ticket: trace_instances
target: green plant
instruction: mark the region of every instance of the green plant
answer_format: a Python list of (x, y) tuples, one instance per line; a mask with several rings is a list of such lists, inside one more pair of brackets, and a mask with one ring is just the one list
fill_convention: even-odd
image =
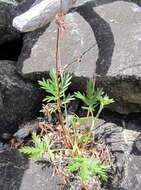
[[(92, 132), (93, 131), (96, 124), (96, 122), (100, 114), (106, 105), (110, 104), (114, 102), (112, 98), (111, 100), (107, 95), (104, 95), (104, 93), (102, 89), (100, 89), (94, 90), (93, 87), (93, 82), (92, 80), (88, 80), (86, 88), (86, 93), (76, 92), (75, 93), (75, 97), (81, 100), (85, 103), (86, 106), (81, 107), (86, 110), (87, 110), (87, 117), (92, 116), (92, 122), (89, 132), (90, 130), (89, 134), (89, 138), (91, 136)], [(99, 105), (99, 108), (96, 115), (94, 116), (93, 112), (94, 112), (96, 107), (98, 107)]]
[(78, 176), (80, 177), (81, 181), (86, 182), (88, 182), (89, 178), (92, 177), (98, 176), (100, 178), (105, 181), (108, 179), (106, 172), (105, 173), (104, 169), (109, 168), (103, 164), (98, 160), (95, 159), (95, 158), (88, 156), (86, 157), (73, 157), (69, 158), (70, 163), (69, 161), (69, 163), (67, 167), (66, 165), (65, 169), (70, 172), (78, 171)]
[(30, 159), (37, 159), (43, 157), (43, 156), (46, 152), (49, 159), (53, 159), (54, 157), (54, 153), (53, 155), (54, 150), (51, 149), (53, 145), (53, 143), (51, 143), (49, 138), (46, 136), (45, 135), (42, 139), (37, 135), (35, 135), (37, 134), (33, 132), (32, 135), (32, 142), (34, 143), (35, 147), (31, 147), (27, 146), (22, 147), (19, 151), (26, 154), (30, 155)]
[(88, 111), (88, 117), (90, 114), (93, 115), (93, 111), (94, 111), (98, 104), (99, 98), (102, 97), (102, 96), (104, 92), (103, 93), (102, 89), (99, 89), (96, 91), (93, 90), (93, 84), (92, 80), (88, 80), (87, 83), (86, 89), (86, 93), (84, 94), (83, 92), (83, 94), (80, 92), (75, 92), (75, 97), (78, 98), (84, 102), (86, 106), (83, 106), (82, 108)]
[(38, 81), (39, 84), (41, 88), (45, 90), (45, 91), (50, 94), (44, 98), (43, 101), (49, 102), (53, 102), (52, 101), (56, 103), (56, 108), (52, 107), (51, 106), (49, 111), (56, 111), (57, 109), (59, 116), (59, 120), (66, 140), (66, 142), (68, 145), (71, 144), (71, 140), (67, 129), (65, 128), (63, 120), (64, 120), (61, 108), (65, 108), (66, 111), (66, 104), (70, 102), (70, 101), (74, 99), (73, 96), (73, 95), (68, 94), (67, 96), (65, 93), (68, 89), (68, 88), (71, 83), (71, 76), (67, 73), (63, 73), (62, 75), (58, 75), (58, 71), (55, 71), (53, 70), (49, 73), (50, 79), (46, 80), (45, 79)]
[[(98, 160), (90, 155), (95, 155), (96, 147), (95, 143), (91, 149), (88, 145), (88, 141), (92, 142), (93, 140), (91, 136), (98, 118), (105, 105), (107, 105), (113, 102), (113, 99), (109, 99), (107, 95), (104, 95), (103, 89), (94, 90), (94, 83), (91, 79), (87, 83), (86, 89), (86, 93), (77, 92), (73, 95), (67, 94), (67, 91), (71, 83), (71, 76), (67, 73), (62, 72), (61, 65), (60, 48), (59, 46), (61, 33), (62, 35), (66, 26), (62, 17), (64, 16), (63, 11), (63, 0), (60, 0), (60, 12), (56, 16), (57, 31), (56, 50), (56, 70), (51, 71), (49, 74), (49, 79), (45, 80), (45, 79), (38, 81), (40, 86), (48, 95), (42, 100), (48, 104), (43, 106), (43, 112), (46, 116), (55, 111), (58, 119), (55, 126), (49, 126), (49, 131), (50, 135), (46, 136), (48, 134), (48, 130), (45, 128), (46, 135), (41, 138), (42, 132), (39, 136), (34, 133), (32, 135), (32, 141), (35, 146), (33, 147), (29, 147), (25, 146), (20, 149), (20, 152), (30, 155), (30, 159), (37, 159), (41, 157), (46, 156), (52, 162), (56, 170), (57, 166), (57, 163), (59, 163), (57, 171), (62, 169), (64, 175), (65, 171), (72, 172), (76, 171), (81, 180), (85, 183), (89, 182), (89, 178), (97, 176), (103, 180), (107, 180), (107, 175), (105, 171), (106, 166)], [(68, 121), (67, 108), (66, 104), (75, 98), (78, 98), (84, 102), (85, 106), (81, 107), (87, 111), (87, 117), (80, 118), (76, 115), (73, 115), (70, 120), (70, 122)], [(92, 116), (92, 121), (91, 126), (86, 126), (86, 124), (84, 128), (81, 128), (82, 123), (86, 121), (90, 117), (88, 116)], [(98, 112), (94, 115), (95, 108), (98, 108)], [(44, 125), (43, 127), (46, 127), (45, 122)], [(47, 123), (48, 128), (49, 123)]]
[[(65, 164), (69, 164), (65, 167), (67, 171), (72, 172), (77, 171), (80, 178), (86, 184), (90, 177), (98, 176), (100, 179), (105, 180), (107, 179), (107, 175), (104, 169), (108, 167), (98, 160), (90, 156), (93, 149), (89, 152), (89, 149), (87, 145), (88, 141), (91, 139), (91, 135), (94, 129), (97, 120), (101, 112), (105, 106), (113, 102), (113, 99), (109, 99), (109, 98), (106, 94), (105, 96), (103, 90), (99, 89), (95, 91), (93, 88), (93, 83), (90, 79), (87, 83), (86, 89), (86, 93), (77, 92), (73, 95), (66, 95), (66, 91), (67, 91), (71, 83), (71, 78), (69, 74), (64, 74), (58, 78), (57, 72), (53, 70), (49, 73), (50, 78), (46, 80), (39, 81), (40, 87), (45, 90), (48, 94), (44, 99), (47, 103), (53, 105), (49, 111), (50, 112), (55, 111), (59, 111), (60, 107), (54, 105), (57, 105), (59, 99), (59, 106), (64, 109), (67, 103), (74, 99), (74, 97), (78, 98), (84, 102), (86, 106), (81, 107), (87, 111), (87, 117), (83, 117), (81, 118), (76, 115), (73, 115), (70, 120), (70, 125), (68, 126), (64, 125), (65, 118), (62, 119), (63, 125), (60, 121), (60, 125), (65, 129), (61, 132), (61, 137), (59, 131), (58, 138), (60, 135), (61, 142), (59, 147), (57, 146), (54, 138), (49, 137), (45, 136), (41, 137), (33, 133), (32, 136), (32, 140), (36, 147), (29, 147), (25, 146), (20, 149), (20, 152), (30, 155), (30, 159), (37, 159), (46, 155), (50, 160), (54, 161), (57, 157), (56, 152), (62, 152), (61, 154), (66, 158), (64, 151), (69, 151), (70, 153), (67, 160), (70, 160)], [(86, 126), (82, 127), (80, 126), (88, 120), (89, 116), (92, 116), (92, 122), (91, 126)], [(98, 110), (96, 115), (93, 114), (97, 106)]]
[(54, 152), (63, 151), (68, 150), (69, 152), (69, 149), (61, 149), (57, 148), (59, 149), (52, 148), (52, 147), (54, 143), (50, 141), (50, 140), (47, 136), (43, 136), (42, 139), (39, 135), (35, 135), (37, 134), (33, 132), (32, 135), (32, 141), (35, 146), (36, 147), (25, 146), (19, 149), (20, 152), (30, 155), (29, 159), (33, 160), (36, 159), (43, 158), (41, 157), (46, 156), (48, 159), (53, 160), (55, 156)]
[[(51, 102), (53, 101), (57, 103), (57, 100), (60, 99), (60, 104), (63, 108), (64, 106), (64, 105), (68, 103), (75, 98), (73, 98), (73, 95), (67, 94), (69, 95), (65, 95), (65, 93), (68, 89), (68, 88), (71, 83), (70, 80), (71, 82), (71, 76), (67, 73), (63, 73), (62, 77), (60, 76), (58, 80), (57, 78), (57, 74), (55, 70), (53, 70), (49, 73), (50, 79), (46, 80), (45, 79), (41, 80), (38, 81), (39, 84), (41, 88), (45, 90), (45, 91), (50, 94), (48, 95), (42, 100), (47, 102)], [(58, 87), (59, 89), (59, 97), (58, 94)], [(58, 82), (58, 86), (57, 84)]]

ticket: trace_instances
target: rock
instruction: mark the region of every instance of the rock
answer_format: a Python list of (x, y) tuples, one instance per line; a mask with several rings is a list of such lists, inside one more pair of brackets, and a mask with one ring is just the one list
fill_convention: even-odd
[(29, 9), (29, 7), (33, 4), (35, 0), (15, 0), (17, 4), (17, 15), (16, 16), (21, 14)]
[(24, 1), (17, 0), (13, 1), (9, 0), (3, 0), (5, 1), (0, 1), (0, 37), (1, 35), (0, 41), (0, 45), (1, 45), (5, 43), (17, 40), (21, 38), (21, 35), (19, 31), (12, 26), (12, 23), (13, 19), (15, 16), (20, 14), (29, 8), (34, 1), (35, 0), (22, 0)]
[(137, 155), (141, 155), (141, 135), (139, 135), (135, 140), (134, 144), (133, 145), (133, 153)]
[[(118, 123), (113, 123), (108, 117), (109, 123), (102, 119), (98, 120), (96, 129), (95, 134), (97, 138), (102, 141), (105, 141), (109, 148), (112, 152), (112, 160), (115, 166), (112, 174), (108, 180), (109, 181), (103, 185), (102, 190), (140, 190), (141, 184), (141, 179), (140, 181), (141, 173), (141, 166), (140, 164), (141, 160), (141, 156), (139, 153), (138, 155), (134, 153), (134, 143), (137, 139), (140, 134), (140, 125), (137, 125), (133, 118), (127, 118), (123, 120), (124, 126), (118, 125)], [(39, 161), (28, 161), (26, 157), (25, 157), (20, 153), (17, 150), (4, 147), (0, 145), (0, 189), (4, 190), (11, 189), (30, 190), (31, 188), (34, 190), (39, 189), (44, 190), (48, 190), (57, 189), (55, 190), (64, 189), (79, 189), (77, 180), (70, 183), (72, 187), (63, 188), (63, 183), (60, 178), (56, 174), (52, 177), (52, 170), (46, 160), (42, 159)], [(116, 121), (121, 122), (117, 115)], [(140, 120), (140, 118), (136, 117), (136, 120)], [(134, 124), (136, 127), (132, 128)]]
[(39, 129), (39, 121), (34, 120), (32, 121), (25, 123), (27, 124), (22, 124), (19, 128), (19, 129), (13, 136), (15, 137), (17, 141), (22, 142), (23, 142), (25, 138), (32, 134), (32, 132), (38, 133), (37, 132)]
[(81, 102), (80, 101), (79, 99), (75, 99), (71, 101), (67, 106), (67, 110), (68, 114), (74, 114), (75, 112), (75, 115), (78, 111), (80, 107)]
[(18, 75), (16, 71), (15, 62), (9, 61), (0, 61), (0, 113), (0, 132), (1, 134), (6, 132), (10, 133), (14, 133), (16, 130), (18, 125), (22, 122), (33, 118), (38, 112), (40, 108), (41, 102), (40, 91), (36, 86), (35, 84), (31, 83), (32, 82), (25, 81)]
[[(140, 166), (141, 158), (141, 154), (137, 154), (135, 144), (137, 142), (137, 138), (140, 142), (139, 134), (140, 136), (140, 125), (136, 125), (138, 124), (133, 119), (129, 118), (129, 121), (125, 120), (124, 121), (124, 126), (122, 126), (112, 122), (106, 122), (102, 120), (103, 124), (100, 119), (101, 124), (96, 129), (95, 135), (97, 139), (101, 140), (105, 140), (106, 144), (108, 144), (110, 149), (112, 153), (112, 161), (114, 162), (114, 166), (118, 166), (113, 169), (113, 177), (110, 178), (108, 184), (106, 184), (105, 188), (109, 190), (140, 190), (141, 184), (141, 179), (140, 181), (141, 173), (141, 164)], [(138, 120), (140, 120), (140, 117), (136, 118)], [(131, 128), (131, 124), (132, 122), (132, 126)]]
[[(77, 4), (81, 6), (77, 6), (68, 13), (65, 18), (65, 22), (68, 23), (67, 29), (62, 37), (61, 44), (62, 65), (69, 65), (66, 70), (73, 74), (72, 86), (74, 91), (79, 89), (83, 91), (86, 83), (86, 78), (91, 78), (95, 69), (97, 73), (97, 87), (103, 87), (106, 93), (115, 100), (115, 103), (111, 104), (110, 108), (120, 113), (124, 113), (137, 112), (141, 111), (141, 90), (140, 59), (141, 15), (140, 7), (134, 2), (116, 1), (99, 1), (95, 0), (91, 1), (87, 0)], [(18, 62), (19, 64), (19, 72), (21, 72), (24, 78), (35, 80), (45, 75), (51, 68), (55, 67), (55, 61), (56, 27), (54, 23), (52, 23), (48, 26), (34, 32), (28, 33), (24, 36), (23, 48)]]
[(22, 32), (28, 32), (33, 31), (46, 25), (52, 21), (60, 10), (60, 5), (62, 10), (65, 13), (72, 7), (76, 0), (64, 0), (61, 6), (60, 1), (56, 0), (47, 1), (45, 0), (41, 0), (39, 1), (37, 0), (27, 11), (22, 14), (18, 16), (13, 19), (13, 26)]
[(16, 5), (11, 3), (6, 3), (2, 1), (0, 1), (0, 37), (1, 35), (0, 41), (0, 45), (4, 44), (6, 42), (16, 40), (19, 38), (20, 38), (20, 33), (13, 27), (12, 26), (12, 21), (13, 19), (16, 14)]
[[(104, 4), (95, 8), (95, 10), (109, 25), (113, 34), (113, 41), (114, 45), (112, 51), (113, 51), (111, 55), (111, 60), (107, 61), (102, 55), (101, 58), (102, 58), (98, 65), (96, 70), (98, 75), (100, 75), (97, 80), (98, 87), (104, 87), (106, 93), (115, 98), (115, 103), (111, 104), (111, 108), (121, 113), (137, 112), (141, 110), (140, 92), (141, 88), (139, 88), (141, 82), (140, 77), (141, 77), (140, 72), (141, 67), (140, 66), (140, 50), (139, 52), (140, 44), (140, 30), (141, 24), (140, 20), (141, 16), (141, 12), (136, 12), (134, 8), (139, 6), (135, 5), (137, 4), (127, 2), (115, 1), (117, 2), (112, 2), (108, 4)], [(106, 46), (104, 52), (109, 52)]]
[[(81, 75), (87, 78), (90, 74), (92, 75), (94, 68), (93, 62), (96, 61), (94, 47), (96, 43), (95, 39), (93, 35), (91, 27), (88, 24), (78, 13), (70, 13), (65, 17), (65, 22), (69, 24), (64, 35), (62, 39), (62, 50), (65, 51), (62, 55), (62, 62), (63, 66), (70, 64), (69, 69), (67, 69), (77, 77), (81, 77)], [(25, 35), (24, 38), (23, 48), (21, 54), (19, 58), (19, 66), (21, 69), (22, 75), (26, 78), (30, 78), (35, 80), (37, 75), (43, 72), (48, 72), (50, 69), (55, 68), (55, 58), (56, 36), (56, 32), (57, 28), (53, 21), (49, 27), (42, 28), (42, 29)], [(77, 62), (76, 59), (82, 56), (81, 62)], [(86, 72), (89, 67), (89, 72), (91, 73)], [(90, 61), (86, 64), (87, 59)], [(82, 33), (81, 35), (81, 31), (85, 31)], [(65, 42), (69, 42), (69, 45)], [(89, 59), (90, 55), (91, 59)]]
[(61, 186), (62, 185), (58, 185), (61, 183), (58, 176), (52, 176), (52, 172), (51, 168), (45, 166), (43, 170), (43, 165), (38, 165), (33, 161), (28, 161), (22, 154), (17, 151), (19, 150), (11, 149), (6, 149), (8, 150), (1, 151), (0, 154), (0, 189), (2, 190), (6, 190), (10, 189), (12, 190), (16, 189), (25, 190), (32, 190), (30, 189), (37, 190), (39, 189), (44, 190), (54, 190), (52, 189), (59, 190)]

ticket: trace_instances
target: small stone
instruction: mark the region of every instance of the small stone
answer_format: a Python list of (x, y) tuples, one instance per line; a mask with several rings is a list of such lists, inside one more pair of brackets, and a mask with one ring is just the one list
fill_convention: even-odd
[(137, 155), (141, 155), (141, 135), (138, 137), (137, 138), (134, 143), (132, 148), (133, 148), (132, 152)]
[(2, 136), (2, 138), (6, 140), (10, 140), (12, 138), (12, 134), (8, 133), (3, 133)]

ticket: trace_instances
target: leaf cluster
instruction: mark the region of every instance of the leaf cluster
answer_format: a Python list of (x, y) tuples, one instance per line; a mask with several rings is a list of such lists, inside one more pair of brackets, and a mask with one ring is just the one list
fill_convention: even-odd
[(65, 95), (65, 93), (68, 89), (69, 85), (70, 87), (71, 81), (71, 76), (67, 73), (63, 73), (63, 75), (64, 76), (58, 77), (56, 71), (53, 70), (49, 73), (50, 79), (44, 80), (46, 79), (40, 80), (38, 82), (41, 88), (45, 90), (45, 91), (50, 94), (46, 96), (43, 100), (43, 101), (50, 102), (57, 102), (58, 99), (62, 100), (61, 101), (61, 106), (64, 106), (62, 105), (69, 103), (72, 99), (73, 101), (73, 95), (67, 94), (69, 95)]
[[(113, 99), (111, 99), (106, 95), (104, 93), (102, 89), (94, 90), (93, 85), (93, 80), (88, 80), (86, 88), (86, 93), (76, 92), (72, 95), (65, 95), (71, 83), (71, 77), (69, 74), (65, 73), (61, 76), (56, 75), (58, 74), (54, 70), (49, 73), (50, 78), (46, 80), (45, 79), (38, 81), (39, 85), (43, 89), (47, 92), (47, 96), (42, 100), (48, 103), (46, 107), (44, 107), (50, 114), (60, 108), (65, 107), (66, 115), (67, 115), (66, 107), (65, 105), (75, 98), (73, 97), (79, 98), (85, 104), (82, 108), (88, 111), (87, 117), (80, 118), (73, 115), (70, 121), (70, 128), (71, 128), (70, 132), (66, 126), (61, 127), (66, 127), (65, 130), (62, 130), (64, 132), (63, 136), (66, 141), (64, 144), (67, 142), (70, 142), (71, 148), (67, 146), (71, 152), (71, 157), (68, 158), (69, 162), (65, 169), (69, 172), (78, 172), (78, 176), (80, 177), (81, 181), (86, 182), (92, 177), (97, 176), (103, 180), (107, 180), (107, 175), (105, 171), (107, 167), (102, 163), (98, 160), (90, 156), (89, 152), (84, 150), (88, 142), (92, 135), (93, 130), (97, 120), (104, 106), (109, 104), (113, 102)], [(53, 161), (56, 154), (53, 154), (57, 151), (63, 151), (67, 149), (62, 147), (59, 149), (52, 149), (53, 144), (50, 139), (46, 136), (42, 137), (42, 138), (34, 133), (32, 135), (32, 141), (35, 146), (31, 147), (26, 146), (21, 148), (20, 152), (30, 155), (30, 159), (37, 159), (47, 155), (48, 158)], [(85, 125), (84, 129), (79, 127), (83, 125), (88, 118), (90, 114), (92, 117), (92, 122), (90, 127)], [(94, 116), (93, 112), (98, 105), (99, 107), (97, 114)], [(83, 152), (86, 152), (85, 157)], [(61, 125), (64, 122), (60, 123)]]
[(65, 169), (70, 172), (78, 171), (78, 174), (80, 178), (83, 182), (88, 182), (88, 181), (90, 177), (98, 176), (100, 178), (104, 181), (106, 181), (108, 177), (107, 176), (106, 172), (104, 170), (108, 167), (102, 163), (94, 158), (89, 156), (90, 157), (73, 157), (69, 158), (70, 163), (69, 161), (69, 163), (67, 167), (66, 165)]
[(78, 98), (83, 101), (86, 105), (84, 108), (84, 106), (81, 108), (88, 110), (90, 112), (94, 111), (97, 106), (99, 103), (102, 104), (103, 108), (106, 104), (107, 105), (113, 102), (113, 99), (108, 99), (110, 98), (106, 95), (104, 95), (103, 89), (97, 89), (96, 92), (93, 88), (93, 82), (92, 80), (88, 80), (86, 88), (86, 93), (76, 92), (75, 93), (75, 97)]
[(43, 157), (44, 154), (47, 153), (48, 158), (53, 159), (54, 157), (53, 150), (51, 150), (51, 148), (53, 144), (53, 142), (52, 144), (47, 136), (45, 136), (41, 139), (38, 135), (35, 135), (37, 134), (33, 132), (32, 135), (32, 142), (34, 143), (35, 147), (31, 147), (27, 146), (22, 147), (19, 151), (26, 154), (30, 155), (29, 159), (33, 159), (31, 160), (37, 159)]

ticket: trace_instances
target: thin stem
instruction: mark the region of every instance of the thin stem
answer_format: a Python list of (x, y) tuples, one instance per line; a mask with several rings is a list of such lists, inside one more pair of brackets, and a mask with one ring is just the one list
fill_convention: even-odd
[(98, 111), (96, 116), (95, 117), (93, 121), (93, 126), (95, 126), (98, 118), (99, 118), (99, 116), (102, 111), (104, 107), (103, 105), (100, 105), (100, 107)]
[[(60, 70), (58, 65), (59, 55), (59, 44), (60, 34), (60, 30), (58, 26), (57, 33), (56, 48), (56, 71), (57, 83), (58, 95), (57, 104), (59, 117), (59, 121), (62, 127), (63, 133), (66, 134), (66, 131), (63, 120), (61, 108), (60, 91), (59, 81), (60, 75)], [(68, 144), (68, 141), (66, 136), (65, 134), (66, 141)]]
[[(61, 64), (59, 67), (59, 46), (61, 30), (59, 24), (58, 26), (57, 33), (56, 48), (56, 69), (57, 85), (58, 93), (57, 104), (59, 117), (59, 121), (63, 131), (66, 142), (69, 147), (71, 143), (71, 140), (69, 136), (68, 130), (65, 128), (62, 114), (61, 107), (60, 91), (59, 80), (62, 76), (61, 69)], [(60, 2), (60, 16), (62, 12), (62, 2), (63, 4), (62, 0)]]

